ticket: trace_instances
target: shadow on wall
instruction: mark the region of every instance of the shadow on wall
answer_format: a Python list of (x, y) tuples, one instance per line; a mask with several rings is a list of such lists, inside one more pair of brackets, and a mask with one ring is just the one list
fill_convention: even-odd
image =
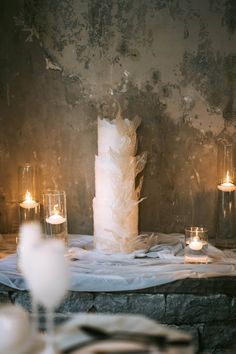
[(18, 206), (16, 202), (5, 202), (4, 197), (0, 196), (0, 233), (5, 234), (10, 234), (18, 232), (19, 224)]
[[(217, 191), (212, 191), (210, 192), (205, 192), (199, 193), (180, 201), (182, 202), (175, 206), (173, 201), (169, 201), (169, 209), (166, 202), (165, 209), (164, 209), (162, 204), (156, 204), (153, 208), (149, 209), (144, 205), (148, 201), (143, 201), (140, 205), (140, 224), (143, 225), (139, 232), (156, 231), (166, 233), (184, 233), (186, 227), (191, 226), (200, 226), (208, 228), (210, 238), (214, 238), (216, 230), (217, 195)], [(150, 227), (151, 223), (156, 226)]]

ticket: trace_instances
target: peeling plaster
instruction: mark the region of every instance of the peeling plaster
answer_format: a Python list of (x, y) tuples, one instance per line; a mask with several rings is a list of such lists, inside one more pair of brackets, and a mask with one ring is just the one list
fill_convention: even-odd
[[(222, 26), (222, 17), (225, 23), (232, 23), (232, 15), (225, 9), (233, 9), (232, 1), (219, 2), (210, 0), (210, 6), (203, 2), (197, 3), (193, 0), (171, 1), (120, 1), (75, 1), (69, 0), (65, 2), (58, 0), (51, 4), (42, 4), (36, 1), (30, 6), (26, 7), (28, 21), (38, 29), (43, 46), (55, 60), (57, 66), (67, 75), (79, 74), (85, 88), (95, 98), (99, 99), (110, 86), (113, 90), (119, 86), (125, 71), (130, 72), (130, 77), (138, 87), (142, 87), (148, 76), (151, 68), (157, 68), (161, 73), (163, 85), (170, 85), (180, 91), (183, 85), (192, 83), (201, 95), (200, 100), (205, 102), (208, 106), (204, 111), (212, 110), (217, 116), (221, 110), (222, 116), (227, 104), (227, 91), (230, 85), (224, 75), (226, 65), (232, 55), (232, 46), (228, 36), (228, 27)], [(171, 107), (182, 104), (183, 96), (176, 102), (177, 94), (166, 99)], [(212, 124), (205, 125), (204, 129), (211, 129)], [(178, 116), (172, 111), (175, 121)], [(182, 120), (182, 115), (178, 114), (179, 120)], [(212, 131), (219, 131), (212, 127)]]
[(46, 68), (47, 70), (51, 70), (62, 71), (62, 68), (60, 67), (56, 64), (52, 62), (49, 58), (45, 58), (46, 64)]
[(0, 119), (2, 126), (0, 133), (0, 149), (1, 167), (4, 172), (0, 177), (0, 198), (13, 204), (17, 199), (17, 188), (16, 167), (27, 160), (36, 163), (41, 172), (41, 189), (57, 187), (67, 191), (70, 232), (92, 232), (92, 201), (94, 194), (94, 157), (96, 153), (97, 128), (96, 119), (99, 112), (103, 109), (111, 110), (111, 102), (115, 99), (119, 101), (124, 116), (130, 118), (137, 114), (142, 117), (142, 124), (138, 132), (140, 150), (148, 151), (148, 163), (145, 170), (143, 194), (147, 198), (140, 207), (140, 230), (182, 231), (187, 224), (205, 225), (214, 234), (214, 214), (216, 183), (216, 143), (218, 138), (226, 129), (231, 137), (235, 137), (236, 114), (235, 9), (233, 0), (170, 0), (56, 0), (52, 1), (26, 0), (22, 3), (12, 0), (11, 5), (5, 1), (0, 16), (1, 41), (0, 58)]

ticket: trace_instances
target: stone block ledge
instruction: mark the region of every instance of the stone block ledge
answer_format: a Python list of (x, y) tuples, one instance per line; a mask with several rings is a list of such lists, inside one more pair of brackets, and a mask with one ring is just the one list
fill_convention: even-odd
[[(221, 278), (199, 279), (186, 279), (160, 286), (136, 291), (118, 292), (101, 292), (97, 293), (87, 292), (69, 292), (66, 298), (57, 311), (62, 317), (70, 315), (77, 312), (118, 313), (123, 313), (142, 314), (159, 322), (175, 328), (182, 329), (192, 334), (196, 348), (196, 352), (206, 354), (230, 354), (236, 353), (236, 349), (232, 349), (236, 344), (236, 278), (230, 277), (219, 277)], [(0, 286), (0, 303), (11, 303), (20, 304), (29, 311), (31, 310), (31, 302), (29, 293), (26, 291), (20, 291), (1, 285)]]

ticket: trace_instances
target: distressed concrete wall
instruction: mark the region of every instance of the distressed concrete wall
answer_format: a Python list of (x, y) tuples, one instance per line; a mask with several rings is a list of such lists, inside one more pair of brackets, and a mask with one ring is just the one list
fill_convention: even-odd
[(140, 230), (180, 231), (188, 224), (203, 224), (214, 234), (216, 191), (216, 141), (225, 129), (229, 135), (235, 137), (236, 109), (236, 4), (234, 0), (57, 0), (50, 1), (34, 0), (1, 0), (0, 5), (0, 111), (0, 189), (1, 231), (15, 229), (17, 222), (15, 203), (17, 199), (17, 166), (27, 161), (36, 164), (40, 172), (40, 188), (57, 187), (66, 190), (68, 198), (69, 232), (92, 232), (92, 199), (94, 195), (94, 156), (96, 152), (96, 117), (109, 101), (109, 89), (113, 90), (114, 96), (120, 103), (125, 116), (131, 118), (138, 113), (142, 118), (142, 125), (138, 130), (140, 151), (147, 150), (149, 157), (144, 179), (143, 196), (147, 197), (140, 207)]

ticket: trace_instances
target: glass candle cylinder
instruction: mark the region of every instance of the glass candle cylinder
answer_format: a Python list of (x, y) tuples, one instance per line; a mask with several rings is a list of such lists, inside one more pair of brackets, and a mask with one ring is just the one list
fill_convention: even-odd
[(18, 172), (18, 185), (19, 195), (18, 199), (19, 201), (19, 205), (20, 223), (27, 222), (36, 221), (34, 220), (39, 220), (40, 216), (40, 205), (36, 194), (36, 190), (35, 171), (32, 165), (27, 163), (23, 166), (19, 167)]
[(46, 237), (50, 237), (58, 239), (62, 239), (67, 245), (67, 223), (66, 200), (66, 193), (63, 191), (49, 191), (48, 193), (44, 193), (43, 196), (44, 223), (45, 227), (45, 233)]
[(208, 263), (207, 249), (208, 247), (208, 231), (206, 228), (202, 227), (190, 227), (185, 229), (185, 263)]
[(235, 208), (235, 194), (236, 189), (235, 180), (235, 175), (234, 144), (226, 140), (222, 140), (218, 145), (218, 175), (219, 183), (217, 187), (218, 189), (217, 212), (217, 219), (216, 242), (216, 246), (226, 248), (232, 248), (236, 247), (236, 231)]
[(223, 189), (224, 191), (224, 186), (229, 192), (231, 188), (236, 189), (234, 184), (235, 174), (234, 150), (234, 144), (225, 139), (222, 139), (218, 144), (218, 154), (217, 158), (218, 172), (218, 189)]

